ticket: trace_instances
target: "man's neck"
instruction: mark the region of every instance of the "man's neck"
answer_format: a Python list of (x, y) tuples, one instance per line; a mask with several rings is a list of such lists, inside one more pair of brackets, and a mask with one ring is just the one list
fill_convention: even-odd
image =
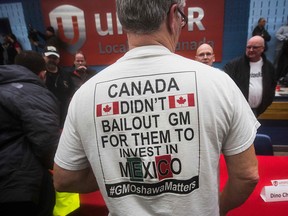
[(175, 52), (175, 43), (173, 40), (173, 39), (170, 34), (166, 31), (164, 31), (164, 34), (161, 30), (151, 34), (143, 34), (127, 33), (127, 34), (129, 49), (130, 50), (137, 47), (153, 45), (161, 45), (167, 48), (172, 52)]

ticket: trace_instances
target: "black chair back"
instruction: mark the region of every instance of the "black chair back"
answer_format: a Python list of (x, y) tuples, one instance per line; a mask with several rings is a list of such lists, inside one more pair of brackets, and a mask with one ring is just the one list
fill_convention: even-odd
[(272, 142), (270, 136), (269, 136), (265, 134), (256, 134), (256, 139), (255, 137), (254, 143), (255, 151), (256, 155), (274, 155)]

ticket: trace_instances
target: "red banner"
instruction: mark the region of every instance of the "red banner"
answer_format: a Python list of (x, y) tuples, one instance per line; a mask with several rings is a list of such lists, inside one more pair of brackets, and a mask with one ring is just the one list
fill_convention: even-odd
[[(46, 27), (50, 25), (54, 27), (61, 41), (67, 45), (65, 49), (61, 51), (61, 64), (68, 66), (73, 65), (74, 55), (77, 50), (82, 50), (86, 56), (88, 65), (108, 65), (115, 62), (119, 58), (128, 50), (127, 39), (120, 23), (117, 18), (116, 13), (115, 1), (107, 0), (96, 0), (92, 1), (86, 0), (65, 0), (61, 1), (57, 0), (42, 0), (42, 9)], [(187, 0), (184, 12), (188, 17), (188, 23), (182, 31), (180, 39), (177, 48), (177, 53), (189, 58), (194, 59), (196, 50), (199, 45), (205, 42), (210, 44), (214, 49), (216, 61), (221, 61), (222, 57), (222, 42), (224, 22), (224, 0)]]

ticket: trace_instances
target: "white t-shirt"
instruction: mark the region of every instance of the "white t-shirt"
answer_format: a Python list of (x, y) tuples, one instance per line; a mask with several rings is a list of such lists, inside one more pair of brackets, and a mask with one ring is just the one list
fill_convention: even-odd
[(250, 62), (250, 75), (249, 90), (248, 101), (251, 108), (257, 108), (260, 104), (262, 100), (263, 90), (262, 75), (262, 71), (263, 61), (261, 57), (261, 60), (260, 60), (256, 62)]
[(234, 155), (246, 150), (253, 143), (256, 131), (259, 125), (243, 95), (228, 75), (219, 70), (172, 53), (167, 49), (161, 46), (147, 46), (132, 49), (114, 64), (100, 72), (83, 85), (75, 94), (71, 102), (57, 152), (54, 160), (59, 166), (68, 170), (78, 170), (86, 168), (90, 163), (94, 172), (101, 191), (111, 215), (125, 216), (130, 215), (209, 215), (214, 216), (219, 214), (219, 159), (221, 151), (226, 155)]

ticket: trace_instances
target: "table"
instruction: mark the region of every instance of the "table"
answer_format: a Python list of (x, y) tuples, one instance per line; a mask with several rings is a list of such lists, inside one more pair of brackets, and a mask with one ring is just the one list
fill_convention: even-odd
[[(257, 156), (259, 165), (259, 172), (260, 180), (254, 191), (245, 203), (241, 206), (229, 212), (227, 216), (268, 216), (284, 216), (288, 215), (288, 201), (280, 202), (272, 202), (268, 203), (264, 202), (260, 196), (261, 189), (265, 186), (271, 185), (270, 181), (277, 179), (288, 179), (288, 156)], [(95, 215), (95, 212), (97, 212), (97, 216), (107, 215), (108, 213), (105, 203), (99, 191), (91, 193), (80, 195), (80, 201), (81, 205), (80, 210), (80, 216), (90, 216)], [(222, 190), (228, 177), (227, 173), (226, 166), (223, 156), (221, 156), (220, 161), (220, 190)]]
[[(288, 156), (257, 156), (258, 160), (258, 163), (260, 180), (254, 191), (245, 203), (241, 206), (229, 212), (227, 216), (280, 216), (284, 216), (288, 215), (288, 201), (278, 202), (264, 202), (260, 196), (260, 192), (264, 186), (271, 186), (271, 180), (282, 179), (288, 179)], [(227, 174), (226, 165), (224, 161), (223, 157), (221, 157), (220, 162), (220, 191), (223, 187), (227, 179)]]
[(276, 120), (288, 120), (288, 102), (286, 101), (273, 101), (273, 103), (268, 107), (266, 111), (259, 116), (259, 119)]

